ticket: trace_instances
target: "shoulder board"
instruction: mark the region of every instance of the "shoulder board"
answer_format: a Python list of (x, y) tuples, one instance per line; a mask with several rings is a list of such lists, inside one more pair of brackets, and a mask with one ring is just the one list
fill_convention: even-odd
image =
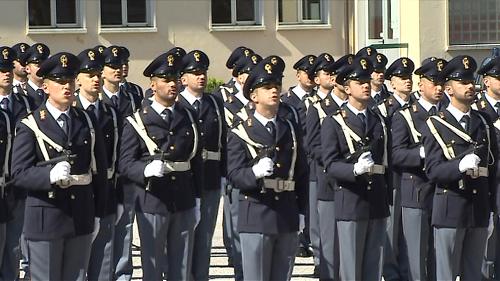
[(220, 88), (225, 90), (229, 93), (232, 94), (233, 92), (233, 88), (228, 87), (224, 85), (221, 85)]

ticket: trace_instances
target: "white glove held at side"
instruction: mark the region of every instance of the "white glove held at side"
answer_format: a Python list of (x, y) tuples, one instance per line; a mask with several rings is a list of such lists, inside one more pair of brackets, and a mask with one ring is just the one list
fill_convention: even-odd
[(371, 152), (364, 152), (359, 156), (358, 161), (354, 164), (354, 168), (353, 171), (355, 175), (361, 175), (369, 172), (369, 171), (374, 164), (374, 162), (372, 158)]
[(481, 159), (475, 154), (471, 153), (466, 155), (460, 160), (459, 165), (459, 171), (462, 173), (467, 171), (468, 170), (477, 170)]
[(64, 161), (57, 163), (50, 171), (49, 177), (50, 179), (50, 183), (53, 184), (57, 183), (61, 181), (65, 181), (69, 180), (71, 167), (70, 163), (66, 161)]
[(160, 160), (153, 160), (151, 163), (147, 164), (144, 170), (144, 175), (146, 178), (153, 177), (163, 177), (165, 173), (165, 167), (164, 163)]
[(252, 167), (252, 170), (256, 178), (259, 179), (273, 174), (274, 167), (274, 163), (269, 157), (265, 157), (261, 159)]

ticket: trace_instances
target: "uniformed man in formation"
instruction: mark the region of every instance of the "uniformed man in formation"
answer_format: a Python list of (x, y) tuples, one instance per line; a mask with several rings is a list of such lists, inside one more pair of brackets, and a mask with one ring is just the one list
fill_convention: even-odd
[[(461, 55), (449, 60), (429, 56), (418, 66), (405, 56), (390, 62), (386, 56), (371, 46), (336, 58), (327, 53), (304, 55), (288, 70), (282, 58), (276, 55), (264, 56), (245, 46), (236, 47), (225, 62), (232, 79), (206, 94), (210, 58), (201, 50), (187, 51), (177, 46), (157, 56), (142, 72), (150, 81), (142, 87), (127, 80), (129, 69), (130, 51), (124, 46), (94, 46), (75, 55), (64, 51), (50, 56), (50, 48), (41, 42), (0, 47), (0, 280), (18, 280), (21, 268), (31, 280), (132, 280), (132, 228), (137, 217), (143, 280), (208, 280), (212, 242), (221, 195), (224, 199), (224, 242), (235, 280), (291, 280), (295, 256), (313, 256), (313, 276), (322, 280), (450, 280), (494, 280), (500, 267), (500, 244), (498, 240), (500, 105), (500, 57), (487, 58), (476, 73), (483, 77), (483, 93), (476, 95), (474, 83), (477, 65), (473, 57)], [(283, 75), (296, 75), (297, 83), (283, 91)], [(417, 91), (413, 92), (413, 75), (419, 76)]]

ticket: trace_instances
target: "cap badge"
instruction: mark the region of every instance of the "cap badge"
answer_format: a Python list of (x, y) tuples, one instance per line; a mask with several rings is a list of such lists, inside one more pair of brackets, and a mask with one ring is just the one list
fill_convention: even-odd
[(257, 64), (257, 58), (254, 54), (251, 58), (253, 64)]
[(367, 68), (367, 61), (365, 59), (361, 59), (360, 61), (360, 65), (361, 65), (363, 70), (366, 70)]
[(20, 47), (21, 52), (24, 53), (26, 48), (27, 47), (23, 44), (21, 44)]
[(247, 49), (245, 49), (244, 52), (245, 57), (248, 57), (250, 55), (250, 51)]
[(88, 56), (91, 61), (94, 61), (95, 59), (95, 55), (94, 50), (93, 52), (92, 50), (88, 52)]
[(5, 60), (7, 60), (8, 59), (9, 51), (6, 47), (5, 49), (3, 49), (2, 53), (4, 61)]
[(349, 56), (348, 59), (348, 64), (352, 64), (353, 60), (353, 56)]
[(463, 64), (465, 69), (469, 69), (469, 61), (468, 57), (464, 57), (462, 61)]
[(439, 60), (436, 65), (437, 67), (438, 72), (441, 72), (443, 70), (444, 64), (442, 60)]
[(270, 64), (266, 64), (264, 68), (267, 72), (268, 74), (272, 74), (272, 66)]
[(371, 48), (367, 48), (366, 51), (368, 56), (371, 56), (371, 50), (372, 52)]
[(68, 59), (66, 55), (62, 55), (60, 58), (61, 66), (64, 68), (68, 67), (67, 66)]
[(376, 57), (378, 63), (381, 63), (382, 61), (382, 57), (379, 53)]
[(312, 65), (314, 61), (314, 57), (313, 56), (309, 56), (308, 60), (310, 65)]
[(37, 45), (37, 47), (36, 47), (38, 52), (41, 54), (43, 54), (43, 46), (41, 45)]
[(201, 56), (199, 52), (195, 52), (193, 55), (195, 59), (196, 62), (199, 62), (200, 60), (200, 56)]
[(407, 68), (408, 67), (408, 63), (407, 59), (402, 59), (402, 61), (401, 61), (404, 67)]
[(117, 48), (113, 48), (112, 51), (113, 56), (116, 57), (118, 56), (118, 49)]
[(168, 66), (173, 66), (174, 58), (174, 56), (172, 55), (168, 55), (167, 58)]
[(278, 61), (276, 57), (272, 57), (270, 61), (273, 65), (276, 65)]
[(104, 48), (102, 46), (98, 47), (98, 49), (99, 53), (103, 53), (104, 52)]
[(325, 56), (324, 54), (324, 58), (329, 62), (330, 62), (330, 57), (327, 53)]

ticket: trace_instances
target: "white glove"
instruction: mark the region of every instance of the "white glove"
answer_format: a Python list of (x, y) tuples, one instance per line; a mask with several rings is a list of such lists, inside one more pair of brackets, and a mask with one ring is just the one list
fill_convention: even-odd
[(304, 230), (305, 226), (305, 215), (301, 214), (299, 214), (299, 232), (302, 232)]
[(147, 164), (144, 170), (144, 175), (146, 178), (153, 177), (163, 177), (165, 173), (165, 167), (164, 163), (160, 160), (153, 160), (151, 163)]
[(261, 159), (252, 167), (252, 170), (256, 178), (259, 179), (273, 174), (274, 167), (274, 163), (269, 157), (265, 157)]
[(124, 208), (123, 204), (119, 204), (118, 202), (117, 206), (116, 217), (115, 221), (115, 225), (117, 225), (122, 216), (124, 212)]
[(423, 146), (421, 146), (419, 150), (419, 154), (421, 159), (424, 159), (425, 157), (425, 151)]
[(353, 171), (355, 175), (361, 175), (369, 172), (369, 170), (373, 167), (374, 163), (373, 159), (370, 151), (362, 153), (359, 157), (358, 160), (354, 165), (354, 167)]
[(480, 162), (481, 159), (475, 154), (471, 153), (466, 155), (460, 160), (459, 165), (459, 171), (462, 173), (467, 171), (468, 170), (478, 170), (478, 166)]
[(227, 180), (226, 177), (221, 177), (221, 186), (222, 190), (224, 190), (227, 184)]
[(195, 201), (195, 228), (197, 227), (201, 219), (201, 209), (200, 211), (201, 202), (200, 198), (196, 198)]
[(58, 163), (50, 170), (50, 174), (49, 176), (51, 185), (52, 184), (59, 183), (63, 183), (64, 181), (68, 181), (70, 178), (70, 173), (71, 167), (70, 163), (66, 161), (63, 161)]

